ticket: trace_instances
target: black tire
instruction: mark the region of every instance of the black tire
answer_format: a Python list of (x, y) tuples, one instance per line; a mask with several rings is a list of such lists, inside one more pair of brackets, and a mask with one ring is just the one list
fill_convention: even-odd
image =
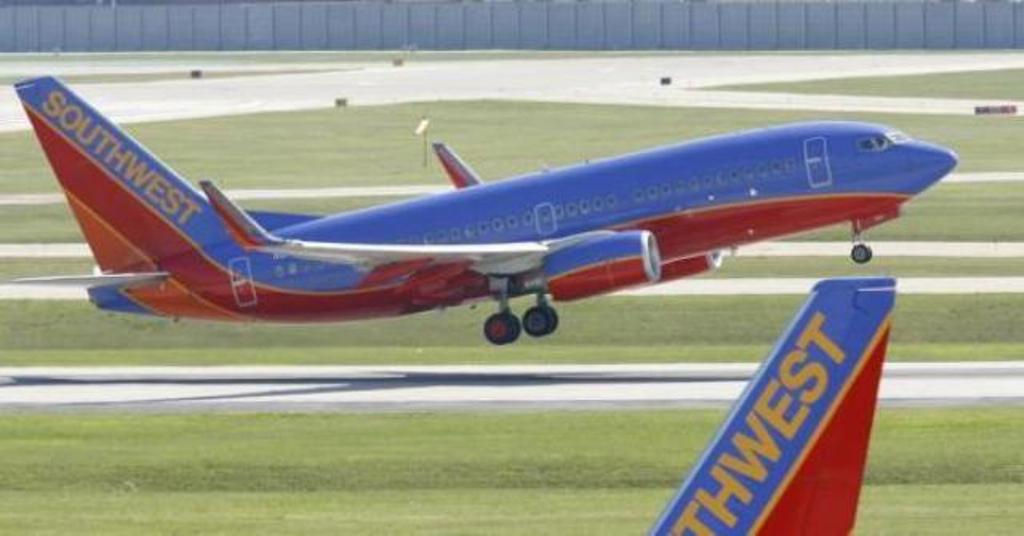
[(514, 315), (507, 312), (493, 314), (485, 321), (483, 331), (486, 339), (493, 344), (498, 345), (502, 345), (509, 344), (516, 341), (520, 336), (522, 329), (519, 319)]
[(873, 257), (873, 253), (871, 248), (864, 244), (856, 244), (851, 251), (851, 259), (858, 264), (865, 264), (871, 261)]
[(554, 332), (558, 325), (558, 315), (553, 307), (542, 305), (532, 307), (525, 312), (523, 316), (522, 325), (526, 333), (534, 337), (542, 337), (550, 334)]

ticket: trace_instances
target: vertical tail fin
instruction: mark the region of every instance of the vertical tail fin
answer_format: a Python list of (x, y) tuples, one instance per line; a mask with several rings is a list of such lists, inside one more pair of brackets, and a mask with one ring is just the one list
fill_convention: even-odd
[(890, 329), (889, 317), (895, 298), (895, 281), (887, 278), (825, 280), (816, 286), (807, 302), (733, 407), (727, 419), (650, 532), (654, 535), (768, 534), (847, 535), (853, 530), (880, 377)]
[(188, 182), (163, 163), (129, 135), (105, 118), (79, 96), (54, 77), (42, 77), (18, 83), (16, 89), (48, 159), (100, 267), (106, 271), (154, 271), (161, 260), (199, 248), (210, 240), (226, 238), (204, 196)]

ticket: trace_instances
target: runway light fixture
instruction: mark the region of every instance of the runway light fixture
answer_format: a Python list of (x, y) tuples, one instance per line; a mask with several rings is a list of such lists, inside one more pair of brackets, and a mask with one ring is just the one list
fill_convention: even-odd
[(425, 116), (423, 116), (420, 121), (413, 134), (422, 138), (422, 166), (425, 168), (428, 164), (428, 155), (429, 149), (428, 136), (427, 136), (430, 124), (430, 119)]

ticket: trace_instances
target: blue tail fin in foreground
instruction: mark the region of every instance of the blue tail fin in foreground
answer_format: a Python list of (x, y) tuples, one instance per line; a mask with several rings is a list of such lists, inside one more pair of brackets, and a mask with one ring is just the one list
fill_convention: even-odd
[(847, 535), (853, 531), (867, 448), (877, 399), (877, 391), (886, 350), (895, 295), (895, 280), (888, 278), (834, 279), (820, 282), (733, 407), (726, 420), (649, 534), (654, 535), (768, 534)]

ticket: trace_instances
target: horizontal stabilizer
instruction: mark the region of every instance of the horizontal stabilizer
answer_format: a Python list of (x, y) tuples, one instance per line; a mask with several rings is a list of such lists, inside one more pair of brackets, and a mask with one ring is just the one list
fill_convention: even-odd
[(456, 188), (459, 189), (478, 185), (484, 183), (478, 174), (449, 147), (445, 144), (440, 142), (434, 142), (433, 148), (445, 171)]
[(659, 536), (730, 534), (765, 534), (847, 536), (853, 532), (883, 361), (886, 353), (896, 282), (889, 278), (833, 279), (820, 282), (734, 405), (729, 415), (649, 534)]
[(13, 280), (8, 284), (23, 285), (52, 286), (66, 287), (87, 288), (111, 286), (122, 287), (135, 287), (152, 285), (164, 282), (170, 275), (165, 272), (153, 272), (149, 273), (132, 273), (65, 276), (55, 276), (24, 278)]

